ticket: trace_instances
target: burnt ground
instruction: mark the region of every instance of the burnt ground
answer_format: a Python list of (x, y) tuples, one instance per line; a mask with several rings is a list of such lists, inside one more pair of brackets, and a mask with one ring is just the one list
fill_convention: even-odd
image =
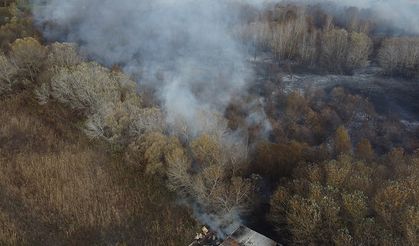
[(413, 79), (408, 79), (397, 77), (391, 77), (383, 75), (382, 70), (375, 65), (355, 71), (353, 75), (342, 75), (320, 74), (308, 69), (305, 70), (299, 69), (292, 72), (287, 65), (277, 65), (272, 62), (272, 59), (267, 58), (252, 63), (256, 72), (256, 85), (251, 88), (256, 88), (269, 81), (280, 86), (285, 93), (289, 93), (295, 90), (304, 91), (311, 89), (323, 89), (327, 91), (339, 86), (343, 87), (352, 94), (359, 95), (367, 98), (372, 103), (379, 114), (389, 117), (399, 119), (404, 122), (412, 124), (419, 124), (419, 78)]

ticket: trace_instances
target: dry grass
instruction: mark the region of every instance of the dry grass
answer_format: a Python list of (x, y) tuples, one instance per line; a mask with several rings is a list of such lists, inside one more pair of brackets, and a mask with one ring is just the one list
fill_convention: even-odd
[(193, 236), (196, 226), (186, 210), (175, 205), (173, 195), (164, 189), (160, 180), (146, 176), (137, 168), (121, 162), (121, 158), (109, 154), (105, 145), (88, 142), (77, 127), (78, 118), (58, 106), (37, 106), (32, 97), (24, 92), (0, 100), (0, 172), (0, 245), (114, 245), (118, 244), (137, 245), (186, 245)]

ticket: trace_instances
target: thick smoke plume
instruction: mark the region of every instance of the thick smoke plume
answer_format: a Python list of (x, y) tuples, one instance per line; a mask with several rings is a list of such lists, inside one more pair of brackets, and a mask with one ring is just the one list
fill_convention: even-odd
[[(196, 136), (204, 132), (224, 133), (227, 128), (222, 116), (232, 97), (245, 93), (247, 85), (252, 76), (252, 71), (246, 61), (246, 49), (234, 39), (232, 30), (240, 18), (237, 8), (232, 7), (232, 1), (212, 0), (88, 0), (53, 0), (47, 1), (35, 0), (34, 12), (37, 23), (42, 29), (46, 38), (52, 41), (76, 42), (83, 52), (93, 59), (109, 66), (119, 65), (128, 73), (136, 76), (141, 86), (152, 88), (166, 114), (168, 123), (176, 125), (180, 122), (187, 127), (187, 134)], [(199, 211), (196, 218), (218, 230), (221, 237), (228, 226), (233, 225), (232, 221)], [(237, 132), (223, 137), (223, 141), (246, 144), (245, 139)], [(264, 113), (252, 108), (255, 112), (252, 121), (264, 121), (258, 117)]]
[(182, 120), (187, 123), (192, 135), (207, 130), (208, 122), (200, 123), (201, 112), (222, 113), (233, 95), (241, 93), (246, 85), (246, 81), (251, 75), (245, 63), (245, 54), (239, 44), (233, 38), (229, 29), (236, 20), (237, 12), (227, 1), (211, 0), (152, 0), (116, 0), (53, 0), (51, 1), (35, 1), (35, 15), (39, 24), (43, 26), (45, 36), (52, 40), (62, 40), (79, 43), (83, 51), (96, 60), (108, 65), (119, 64), (126, 72), (138, 75), (140, 83), (154, 88), (168, 115), (168, 121)]

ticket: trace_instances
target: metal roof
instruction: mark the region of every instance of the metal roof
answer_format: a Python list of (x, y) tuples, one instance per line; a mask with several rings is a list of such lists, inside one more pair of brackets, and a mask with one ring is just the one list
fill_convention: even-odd
[(280, 245), (271, 239), (259, 233), (254, 231), (249, 228), (242, 225), (235, 231), (229, 236), (227, 238), (220, 246), (277, 246)]

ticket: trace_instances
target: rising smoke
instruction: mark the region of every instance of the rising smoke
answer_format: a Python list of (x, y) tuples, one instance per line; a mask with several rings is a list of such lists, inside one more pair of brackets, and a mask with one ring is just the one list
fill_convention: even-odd
[(392, 1), (394, 0), (316, 1), (234, 0), (143, 0), (33, 0), (35, 17), (39, 25), (43, 28), (45, 37), (49, 39), (75, 42), (92, 58), (108, 65), (119, 64), (126, 72), (139, 75), (139, 83), (153, 87), (167, 114), (169, 122), (181, 119), (189, 124), (189, 129), (195, 134), (206, 130), (207, 124), (198, 124), (199, 113), (203, 111), (208, 112), (216, 112), (222, 115), (232, 96), (244, 93), (252, 75), (252, 71), (246, 63), (247, 51), (232, 35), (232, 29), (239, 20), (239, 10), (235, 4), (244, 3), (260, 7), (268, 3), (278, 2), (323, 3), (333, 2), (341, 6), (355, 6), (362, 8), (373, 9), (375, 14), (398, 28), (405, 28), (419, 33), (418, 5), (412, 0)]
[(108, 0), (54, 0), (50, 1), (36, 1), (35, 14), (38, 23), (44, 27), (44, 33), (47, 38), (53, 40), (63, 40), (78, 43), (89, 56), (107, 65), (117, 64), (122, 66), (126, 72), (139, 75), (139, 83), (153, 87), (167, 114), (169, 122), (179, 118), (188, 123), (191, 131), (195, 134), (208, 129), (203, 129), (209, 124), (198, 124), (199, 112), (223, 112), (233, 95), (242, 93), (246, 87), (246, 82), (251, 76), (251, 70), (246, 66), (244, 49), (233, 38), (229, 29), (234, 23), (238, 12), (225, 1), (217, 0), (153, 0), (122, 0), (118, 1)]

